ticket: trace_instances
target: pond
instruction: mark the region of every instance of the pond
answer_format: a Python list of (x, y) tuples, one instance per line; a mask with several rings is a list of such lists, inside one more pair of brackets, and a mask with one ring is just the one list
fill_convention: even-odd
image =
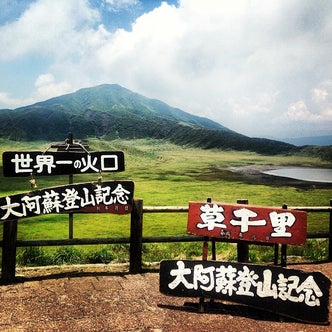
[(296, 167), (291, 168), (283, 168), (266, 171), (262, 172), (265, 174), (276, 176), (289, 178), (306, 181), (313, 182), (332, 183), (332, 169), (316, 168)]

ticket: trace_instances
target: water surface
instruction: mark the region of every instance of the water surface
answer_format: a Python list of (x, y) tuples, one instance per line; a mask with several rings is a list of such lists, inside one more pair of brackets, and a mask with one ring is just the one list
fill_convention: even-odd
[(283, 168), (266, 171), (262, 172), (265, 174), (276, 176), (289, 178), (306, 181), (313, 182), (332, 183), (332, 169), (314, 168), (296, 167), (291, 168)]

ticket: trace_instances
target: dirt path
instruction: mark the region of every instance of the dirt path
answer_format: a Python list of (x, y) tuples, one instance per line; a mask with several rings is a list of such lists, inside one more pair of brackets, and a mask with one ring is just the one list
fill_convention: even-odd
[[(326, 332), (332, 330), (331, 326), (320, 326), (295, 322), (288, 320), (282, 321), (275, 315), (235, 304), (225, 303), (222, 308), (213, 310), (209, 309), (203, 314), (198, 313), (196, 308), (184, 305), (185, 300), (197, 305), (198, 299), (187, 299), (165, 296), (159, 292), (159, 274), (155, 272), (149, 272), (138, 274), (127, 274), (125, 266), (96, 265), (92, 266), (72, 266), (19, 270), (17, 274), (21, 276), (21, 283), (0, 286), (1, 293), (0, 310), (0, 331), (152, 331), (156, 332), (165, 331), (251, 331), (278, 331), (283, 332), (287, 331)], [(294, 268), (309, 271), (319, 271), (332, 279), (332, 263), (315, 265), (298, 265)], [(332, 319), (332, 309), (330, 305), (330, 322)]]

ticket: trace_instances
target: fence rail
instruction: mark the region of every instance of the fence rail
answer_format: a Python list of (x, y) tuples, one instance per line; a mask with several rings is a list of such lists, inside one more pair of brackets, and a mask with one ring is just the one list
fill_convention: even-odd
[[(142, 269), (142, 243), (201, 242), (208, 240), (202, 236), (187, 235), (179, 236), (155, 236), (143, 237), (143, 215), (149, 213), (187, 213), (189, 209), (188, 206), (143, 206), (143, 200), (139, 199), (134, 199), (132, 211), (130, 217), (130, 237), (106, 238), (73, 238), (69, 236), (69, 239), (29, 240), (17, 240), (17, 220), (7, 221), (3, 223), (3, 239), (0, 243), (2, 250), (2, 264), (1, 283), (10, 283), (15, 281), (16, 251), (16, 247), (45, 246), (91, 245), (102, 244), (130, 244), (129, 255), (129, 269), (130, 273), (139, 273)], [(328, 257), (328, 261), (332, 262), (332, 200), (330, 200), (330, 206), (323, 206), (295, 207), (287, 206), (288, 209), (299, 210), (309, 212), (318, 212), (329, 213), (329, 232), (307, 233), (307, 239), (312, 239), (325, 238), (329, 239)], [(247, 244), (244, 245), (235, 240), (218, 239), (213, 239), (213, 242), (229, 242), (238, 243), (238, 248), (241, 247), (241, 250), (248, 250)], [(286, 245), (282, 245), (281, 255), (285, 260), (286, 252)], [(278, 251), (279, 245), (275, 245), (275, 264)], [(265, 243), (261, 245), (270, 245)]]

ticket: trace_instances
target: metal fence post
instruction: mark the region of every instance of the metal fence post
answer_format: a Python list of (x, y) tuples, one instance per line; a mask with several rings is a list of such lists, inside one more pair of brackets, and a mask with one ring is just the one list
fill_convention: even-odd
[(131, 214), (130, 240), (130, 264), (129, 269), (130, 273), (140, 273), (142, 269), (142, 250), (143, 216), (143, 199), (133, 199), (133, 208)]

